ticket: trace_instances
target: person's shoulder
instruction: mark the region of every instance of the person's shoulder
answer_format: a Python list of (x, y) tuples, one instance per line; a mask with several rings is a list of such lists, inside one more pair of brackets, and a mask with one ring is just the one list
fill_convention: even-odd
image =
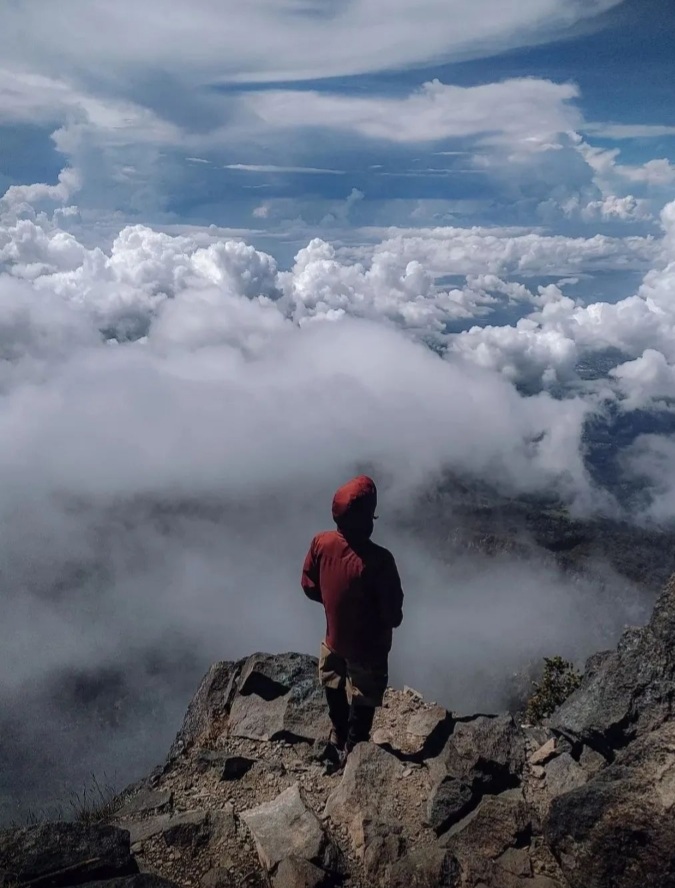
[(335, 531), (323, 531), (316, 534), (313, 539), (312, 544), (316, 549), (324, 549), (328, 547), (333, 546), (340, 540), (339, 534)]
[(395, 563), (394, 557), (390, 550), (372, 541), (370, 541), (371, 552), (372, 556), (383, 562), (391, 563)]

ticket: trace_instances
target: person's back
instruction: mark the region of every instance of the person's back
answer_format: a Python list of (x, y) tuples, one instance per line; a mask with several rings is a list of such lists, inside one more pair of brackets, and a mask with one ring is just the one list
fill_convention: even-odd
[(368, 739), (376, 706), (381, 705), (388, 678), (387, 658), (392, 644), (393, 629), (401, 625), (403, 594), (395, 561), (391, 553), (371, 541), (377, 496), (374, 482), (365, 476), (359, 476), (338, 490), (333, 501), (333, 516), (338, 530), (318, 534), (313, 539), (303, 567), (302, 587), (308, 598), (323, 604), (326, 616), (326, 636), (321, 648), (319, 671), (321, 682), (325, 689), (334, 730), (334, 740), (338, 749), (350, 750), (357, 742)]

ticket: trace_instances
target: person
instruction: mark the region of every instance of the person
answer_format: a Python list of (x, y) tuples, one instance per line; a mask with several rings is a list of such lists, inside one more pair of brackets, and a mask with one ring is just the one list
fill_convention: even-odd
[(369, 740), (376, 708), (381, 706), (388, 681), (388, 657), (392, 646), (393, 630), (401, 625), (403, 617), (403, 592), (395, 559), (389, 551), (371, 541), (377, 502), (377, 489), (372, 478), (362, 475), (351, 480), (336, 492), (332, 504), (332, 514), (338, 530), (320, 533), (313, 538), (303, 566), (301, 585), (305, 594), (310, 600), (323, 604), (326, 620), (326, 634), (320, 650), (319, 679), (325, 691), (332, 726), (331, 741), (341, 767), (357, 743)]

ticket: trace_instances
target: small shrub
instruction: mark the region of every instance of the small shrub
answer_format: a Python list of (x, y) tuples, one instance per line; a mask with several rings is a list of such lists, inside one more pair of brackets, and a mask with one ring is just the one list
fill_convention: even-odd
[(112, 784), (106, 781), (102, 785), (96, 776), (92, 775), (90, 784), (83, 787), (82, 793), (73, 792), (69, 800), (75, 821), (88, 825), (110, 822), (121, 805), (121, 801)]
[(533, 724), (538, 724), (553, 713), (581, 684), (582, 677), (580, 673), (575, 670), (573, 664), (558, 656), (550, 658), (545, 658), (543, 675), (539, 682), (533, 682), (531, 694), (527, 704), (526, 713), (527, 720)]

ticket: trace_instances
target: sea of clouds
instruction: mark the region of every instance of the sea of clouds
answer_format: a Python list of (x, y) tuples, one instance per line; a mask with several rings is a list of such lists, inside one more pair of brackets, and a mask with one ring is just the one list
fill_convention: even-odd
[[(675, 388), (675, 203), (662, 210), (663, 238), (576, 238), (503, 230), (447, 228), (384, 232), (377, 242), (352, 251), (312, 239), (286, 271), (254, 247), (207, 230), (170, 234), (141, 225), (124, 227), (109, 246), (84, 245), (77, 208), (68, 205), (77, 177), (67, 169), (56, 186), (13, 186), (0, 201), (0, 559), (3, 603), (0, 644), (5, 753), (16, 766), (0, 787), (35, 800), (38, 786), (67, 784), (103, 767), (127, 780), (161, 758), (198, 677), (208, 663), (261, 650), (314, 650), (322, 630), (322, 615), (298, 591), (299, 570), (311, 535), (328, 525), (331, 493), (346, 477), (364, 468), (376, 474), (382, 492), (378, 538), (395, 551), (406, 589), (406, 621), (397, 636), (391, 674), (458, 708), (498, 706), (506, 672), (550, 651), (580, 657), (613, 641), (625, 622), (643, 619), (646, 606), (629, 594), (609, 605), (590, 583), (565, 577), (549, 566), (459, 555), (452, 563), (396, 523), (446, 472), (494, 485), (509, 494), (555, 494), (575, 515), (624, 514), (612, 491), (596, 488), (585, 460), (584, 431), (588, 418), (606, 411), (671, 410)], [(675, 515), (675, 444), (670, 436), (642, 435), (622, 454), (621, 471), (650, 494), (644, 510), (629, 520), (670, 523)], [(123, 675), (120, 696), (144, 701), (120, 730), (67, 733), (82, 697), (59, 696), (62, 679), (94, 674)], [(582, 304), (565, 293), (569, 277), (638, 261), (651, 267), (635, 295), (613, 303)], [(582, 379), (578, 364), (610, 348), (624, 357), (606, 376)], [(489, 325), (489, 312), (504, 305), (516, 308), (520, 319), (512, 325)], [(482, 322), (462, 333), (448, 334), (448, 324), (474, 317)], [(463, 275), (462, 286), (439, 286), (442, 275)], [(533, 275), (559, 276), (559, 282), (534, 287)], [(30, 762), (16, 757), (18, 747), (31, 748)]]

